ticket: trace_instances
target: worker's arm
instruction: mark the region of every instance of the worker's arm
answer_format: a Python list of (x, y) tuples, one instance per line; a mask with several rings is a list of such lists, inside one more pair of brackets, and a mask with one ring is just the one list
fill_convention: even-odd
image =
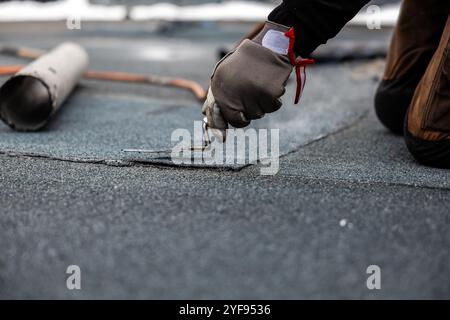
[(307, 58), (318, 46), (325, 43), (330, 39), (336, 36), (346, 23), (352, 19), (369, 0), (284, 0), (282, 4), (275, 8), (268, 17), (268, 20), (291, 27), (295, 27), (296, 39), (295, 50), (297, 54)]
[(336, 35), (348, 21), (352, 19), (369, 0), (286, 0), (270, 14), (263, 30), (253, 39), (243, 41), (240, 45), (217, 64), (213, 73), (207, 99), (202, 112), (207, 115), (209, 125), (214, 128), (225, 130), (228, 123), (236, 127), (245, 127), (253, 120), (275, 111), (281, 107), (280, 97), (284, 94), (286, 83), (293, 68), (298, 69), (309, 63), (299, 57), (307, 57), (320, 45)]

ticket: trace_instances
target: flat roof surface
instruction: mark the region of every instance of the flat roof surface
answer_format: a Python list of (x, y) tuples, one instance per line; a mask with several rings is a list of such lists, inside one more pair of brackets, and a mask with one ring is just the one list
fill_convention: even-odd
[[(401, 137), (392, 136), (379, 124), (373, 111), (372, 99), (382, 67), (379, 61), (367, 60), (352, 63), (318, 65), (311, 68), (303, 102), (298, 106), (291, 105), (293, 90), (290, 86), (283, 111), (255, 123), (256, 127), (281, 127), (280, 173), (275, 176), (260, 176), (260, 165), (206, 168), (181, 167), (156, 159), (126, 159), (119, 150), (124, 147), (159, 148), (169, 146), (168, 135), (176, 127), (192, 128), (192, 121), (201, 119), (200, 106), (188, 92), (171, 89), (84, 81), (43, 133), (19, 134), (2, 125), (0, 129), (0, 253), (0, 298), (221, 298), (229, 299), (364, 298), (450, 298), (450, 231), (450, 171), (421, 167), (410, 156)], [(65, 39), (81, 42), (89, 50), (94, 68), (187, 77), (201, 82), (206, 88), (218, 47), (231, 45), (246, 28), (242, 26), (220, 26), (212, 24), (176, 27), (147, 24), (88, 24), (82, 31), (66, 31), (63, 23), (36, 24), (5, 24), (0, 27), (0, 37), (3, 42), (47, 49)], [(68, 291), (65, 284), (67, 265), (78, 264), (82, 271), (82, 291)], [(382, 269), (382, 290), (369, 291), (366, 286), (366, 268), (374, 263)], [(1, 56), (1, 64), (15, 64), (24, 60)]]

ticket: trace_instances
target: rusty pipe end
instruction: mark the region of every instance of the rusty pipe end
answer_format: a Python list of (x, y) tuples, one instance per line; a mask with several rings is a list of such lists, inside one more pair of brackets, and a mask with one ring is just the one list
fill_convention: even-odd
[(22, 131), (35, 131), (41, 129), (46, 123), (53, 111), (51, 95), (47, 86), (40, 80), (32, 76), (20, 75), (8, 80), (0, 89), (0, 116), (5, 123), (15, 130)]

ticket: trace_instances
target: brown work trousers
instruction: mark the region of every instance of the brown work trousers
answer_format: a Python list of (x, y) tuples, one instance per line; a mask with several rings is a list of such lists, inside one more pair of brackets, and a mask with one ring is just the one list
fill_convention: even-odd
[(450, 32), (450, 0), (404, 0), (402, 7), (400, 17), (393, 36), (384, 76), (376, 94), (375, 103), (376, 112), (381, 122), (394, 133), (403, 134), (408, 148), (414, 157), (423, 164), (437, 167), (450, 168)]

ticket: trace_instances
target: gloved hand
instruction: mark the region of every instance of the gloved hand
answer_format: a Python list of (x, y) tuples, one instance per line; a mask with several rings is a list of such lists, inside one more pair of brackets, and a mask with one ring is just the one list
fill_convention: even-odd
[(238, 47), (223, 58), (216, 66), (211, 77), (210, 87), (208, 91), (208, 96), (202, 111), (206, 115), (209, 127), (217, 129), (225, 136), (228, 123), (237, 128), (246, 127), (252, 120), (261, 118), (267, 113), (277, 111), (282, 105), (280, 98), (285, 92), (285, 87), (290, 74), (295, 65), (299, 84), (296, 97), (297, 103), (301, 89), (301, 79), (300, 68), (312, 63), (314, 61), (296, 58), (293, 49), (295, 38), (293, 29), (271, 22), (266, 22), (265, 26), (255, 38), (242, 41)]

